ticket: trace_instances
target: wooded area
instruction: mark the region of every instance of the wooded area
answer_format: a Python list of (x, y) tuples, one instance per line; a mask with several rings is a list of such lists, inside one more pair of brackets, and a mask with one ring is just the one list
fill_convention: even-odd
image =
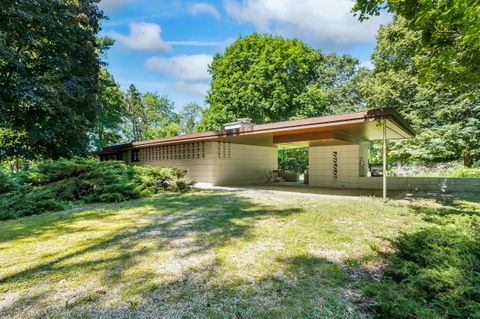
[(439, 162), (461, 159), (468, 168), (480, 157), (480, 123), (479, 82), (480, 48), (475, 36), (479, 30), (479, 19), (472, 18), (476, 11), (470, 0), (458, 1), (449, 11), (432, 3), (395, 1), (359, 0), (353, 9), (362, 21), (387, 9), (393, 13), (393, 22), (379, 29), (373, 59), (374, 69), (362, 68), (358, 60), (350, 55), (327, 54), (300, 41), (255, 33), (241, 37), (214, 58), (210, 66), (211, 87), (205, 99), (206, 108), (192, 102), (178, 109), (165, 92), (139, 92), (133, 84), (124, 93), (108, 70), (107, 51), (114, 43), (113, 39), (99, 35), (104, 15), (95, 1), (40, 0), (36, 4), (26, 0), (2, 2), (0, 28), (0, 154), (2, 162), (69, 157), (83, 154), (114, 144), (222, 128), (223, 124), (241, 117), (250, 117), (256, 124), (334, 114), (369, 108), (393, 107), (409, 120), (418, 133), (416, 139), (390, 144), (390, 159), (400, 162)]

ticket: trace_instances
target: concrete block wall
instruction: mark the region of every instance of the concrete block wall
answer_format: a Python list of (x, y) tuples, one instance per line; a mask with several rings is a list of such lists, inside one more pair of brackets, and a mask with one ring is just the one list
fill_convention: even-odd
[[(309, 164), (310, 168), (309, 185), (311, 186), (335, 188), (347, 188), (370, 189), (381, 190), (383, 186), (382, 177), (367, 177), (368, 143), (362, 143), (358, 145), (328, 146), (309, 147)], [(448, 192), (480, 192), (480, 178), (456, 178), (434, 177), (387, 177), (387, 190), (398, 191), (425, 191)], [(333, 179), (333, 152), (337, 152), (337, 179)]]
[[(387, 190), (416, 191), (454, 192), (480, 192), (480, 178), (458, 178), (436, 177), (397, 177), (393, 176), (391, 177), (387, 177)], [(361, 177), (359, 180), (359, 188), (370, 189), (376, 189), (378, 190), (382, 189), (382, 177)]]
[[(159, 147), (155, 147), (140, 149), (140, 162), (137, 162), (138, 165), (147, 165), (163, 167), (172, 167), (187, 171), (185, 179), (193, 181), (207, 183), (213, 183), (213, 178), (214, 152), (214, 142), (205, 142), (203, 143), (191, 143), (190, 149), (195, 149), (195, 152), (191, 152), (190, 156), (187, 155), (186, 150), (187, 146), (171, 146), (166, 150)], [(162, 154), (162, 152), (168, 152), (168, 155)]]
[(213, 185), (248, 185), (265, 183), (265, 173), (269, 171), (276, 170), (278, 166), (277, 151), (276, 147), (271, 147), (251, 145), (218, 142), (214, 142), (216, 150), (214, 160)]
[[(311, 186), (341, 188), (358, 188), (359, 184), (359, 177), (367, 175), (368, 147), (368, 143), (363, 143), (354, 145), (328, 146), (315, 146), (309, 148), (309, 185)], [(334, 176), (334, 152), (337, 152), (337, 172), (336, 179)]]
[[(199, 147), (204, 147), (198, 155), (197, 145), (181, 146), (171, 146), (168, 149), (168, 156), (164, 155), (165, 150), (158, 147), (153, 147), (140, 150), (140, 161), (137, 165), (147, 165), (165, 167), (173, 167), (187, 171), (186, 178), (197, 182), (208, 183), (215, 185), (247, 185), (265, 183), (265, 172), (277, 169), (277, 149), (274, 147), (269, 147), (239, 144), (224, 142), (205, 142)], [(193, 148), (196, 151), (190, 153)]]

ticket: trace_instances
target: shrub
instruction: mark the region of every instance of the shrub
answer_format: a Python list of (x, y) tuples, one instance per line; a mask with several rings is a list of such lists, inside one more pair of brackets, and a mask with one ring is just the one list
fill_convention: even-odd
[(404, 235), (394, 243), (395, 252), (387, 257), (388, 264), (380, 281), (369, 285), (365, 292), (375, 300), (379, 307), (379, 317), (384, 318), (480, 318), (480, 217), (464, 215), (453, 217), (443, 217), (441, 224), (426, 227), (418, 232)]
[(194, 184), (194, 182), (189, 182), (182, 180), (177, 180), (175, 183), (175, 190), (181, 192), (187, 192), (191, 190)]
[(70, 160), (62, 159), (55, 161), (45, 161), (30, 169), (14, 174), (0, 173), (0, 219), (5, 219), (64, 209), (75, 202), (118, 202), (136, 198), (150, 196), (166, 190), (177, 191), (186, 191), (189, 187), (178, 187), (177, 184), (193, 185), (182, 180), (186, 172), (171, 168), (131, 166), (119, 161), (100, 161), (95, 159), (81, 158), (74, 158)]
[(440, 177), (463, 178), (480, 178), (480, 164), (478, 163), (473, 167), (469, 168), (464, 166), (463, 163), (457, 162), (450, 162), (446, 163), (441, 163), (425, 165), (425, 164), (396, 165), (389, 169), (389, 174), (393, 176), (406, 176), (429, 177)]
[(11, 175), (12, 174), (5, 174), (1, 168), (0, 170), (0, 195), (8, 192), (13, 190), (15, 187), (15, 182)]

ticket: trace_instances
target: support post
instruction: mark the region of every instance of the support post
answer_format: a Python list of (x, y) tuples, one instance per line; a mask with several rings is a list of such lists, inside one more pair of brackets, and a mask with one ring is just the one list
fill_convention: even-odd
[(383, 180), (383, 201), (386, 202), (387, 200), (387, 145), (386, 132), (387, 134), (386, 125), (386, 121), (384, 118), (382, 123), (383, 129), (383, 172), (382, 176)]

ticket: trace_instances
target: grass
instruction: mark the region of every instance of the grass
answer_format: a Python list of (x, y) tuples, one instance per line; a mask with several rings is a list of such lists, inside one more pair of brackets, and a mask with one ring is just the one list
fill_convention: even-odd
[(222, 193), (205, 191), (187, 194), (163, 194), (152, 198), (113, 204), (98, 204), (81, 209), (32, 216), (0, 223), (0, 318), (129, 318), (133, 317), (196, 318), (368, 318), (377, 313), (379, 304), (374, 296), (364, 293), (378, 281), (380, 270), (385, 267), (385, 254), (393, 253), (392, 243), (402, 237), (412, 235), (435, 223), (454, 206), (456, 211), (480, 214), (478, 199), (437, 203), (433, 200), (424, 200), (413, 203), (395, 201), (385, 204), (374, 198), (352, 199), (330, 199), (297, 195), (281, 196), (269, 192), (243, 193)]

